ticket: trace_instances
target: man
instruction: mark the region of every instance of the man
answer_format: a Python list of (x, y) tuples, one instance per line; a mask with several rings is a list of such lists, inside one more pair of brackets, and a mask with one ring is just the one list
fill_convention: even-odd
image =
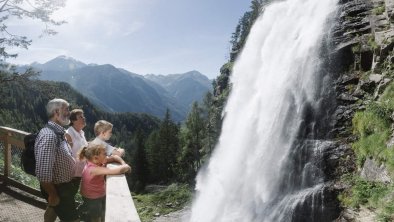
[(69, 124), (70, 120), (69, 103), (62, 99), (53, 99), (47, 103), (46, 109), (49, 119), (47, 125), (41, 129), (36, 139), (35, 144), (36, 170), (36, 175), (40, 183), (41, 192), (48, 202), (48, 207), (44, 216), (44, 221), (54, 221), (56, 217), (53, 213), (53, 210), (62, 221), (79, 221), (75, 200), (75, 194), (76, 194), (72, 180), (74, 175), (75, 166), (75, 162), (68, 144), (64, 138), (65, 129), (62, 127)]

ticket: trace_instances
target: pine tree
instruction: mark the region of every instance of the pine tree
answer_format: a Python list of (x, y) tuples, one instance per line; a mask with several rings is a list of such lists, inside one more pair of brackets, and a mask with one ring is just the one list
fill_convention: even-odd
[(182, 133), (183, 141), (183, 149), (182, 154), (180, 159), (180, 163), (182, 170), (182, 180), (183, 180), (192, 184), (198, 170), (201, 166), (202, 162), (203, 151), (205, 134), (205, 126), (203, 116), (203, 111), (199, 106), (197, 102), (194, 102), (191, 110), (186, 120), (185, 125), (185, 129)]
[(148, 139), (147, 143), (148, 153), (148, 158), (151, 177), (151, 182), (166, 183), (173, 181), (175, 179), (175, 175), (177, 163), (177, 158), (179, 150), (179, 140), (178, 136), (179, 132), (179, 126), (172, 121), (168, 108), (164, 118), (157, 131), (152, 132)]
[(133, 163), (132, 170), (133, 168), (133, 177), (134, 181), (132, 181), (134, 185), (133, 187), (136, 192), (140, 192), (143, 191), (148, 181), (149, 175), (148, 163), (147, 156), (145, 148), (145, 136), (141, 130), (137, 130), (134, 141), (136, 146), (136, 150), (134, 154)]

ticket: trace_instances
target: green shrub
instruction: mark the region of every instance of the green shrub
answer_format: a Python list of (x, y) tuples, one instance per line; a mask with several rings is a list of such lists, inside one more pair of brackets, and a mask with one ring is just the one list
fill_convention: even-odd
[(394, 111), (394, 83), (391, 83), (385, 90), (381, 96), (379, 100), (380, 104), (387, 109), (392, 111), (393, 109)]
[(172, 212), (182, 209), (186, 204), (190, 203), (192, 196), (192, 192), (189, 186), (185, 184), (172, 184), (165, 189), (161, 191), (152, 193), (137, 195), (133, 196), (137, 211), (140, 217), (141, 221), (152, 221), (155, 215), (156, 214), (165, 215)]
[(372, 12), (373, 12), (374, 15), (380, 15), (384, 13), (385, 9), (385, 5), (381, 5), (381, 6), (374, 8)]
[[(386, 162), (388, 156), (391, 156), (391, 151), (387, 149), (386, 143), (389, 138), (391, 133), (390, 128), (390, 122), (388, 117), (388, 113), (387, 109), (381, 107), (376, 105), (377, 104), (372, 104), (364, 111), (356, 113), (352, 121), (353, 125), (353, 133), (358, 136), (359, 140), (353, 143), (353, 148), (355, 152), (357, 160), (358, 165), (362, 166), (366, 158), (372, 157), (376, 160), (380, 162)], [(394, 167), (394, 161), (393, 164)]]
[(339, 195), (338, 198), (342, 204), (342, 205), (351, 207), (356, 208), (360, 207), (360, 205), (365, 205), (371, 208), (378, 209), (381, 205), (382, 199), (391, 192), (393, 191), (393, 187), (387, 185), (383, 183), (377, 182), (372, 182), (364, 180), (358, 176), (354, 176), (345, 183), (350, 183), (351, 189)]
[(369, 36), (367, 44), (373, 49), (375, 50), (376, 49), (379, 47), (374, 38), (374, 36), (370, 35), (372, 36)]

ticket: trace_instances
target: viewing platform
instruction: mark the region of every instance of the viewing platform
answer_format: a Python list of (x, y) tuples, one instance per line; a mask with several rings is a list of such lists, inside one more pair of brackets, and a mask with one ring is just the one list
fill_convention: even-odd
[[(0, 217), (0, 221), (43, 221), (45, 207), (47, 202), (43, 199), (39, 190), (39, 183), (36, 177), (27, 174), (22, 170), (20, 161), (22, 151), (25, 147), (23, 141), (24, 137), (30, 133), (10, 128), (0, 126)], [(135, 207), (126, 179), (124, 175), (114, 175), (112, 176), (107, 176), (106, 184), (106, 214), (105, 221), (128, 222), (141, 222)], [(108, 167), (112, 167), (111, 163)]]

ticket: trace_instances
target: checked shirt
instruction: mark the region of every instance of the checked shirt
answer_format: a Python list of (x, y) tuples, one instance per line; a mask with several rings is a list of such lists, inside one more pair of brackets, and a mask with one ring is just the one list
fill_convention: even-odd
[[(65, 183), (71, 181), (74, 175), (75, 165), (75, 160), (72, 155), (71, 151), (68, 144), (64, 139), (57, 135), (58, 134), (64, 135), (65, 129), (59, 125), (49, 120), (48, 125), (52, 125), (52, 130), (47, 127), (42, 128), (37, 136), (35, 143), (36, 172), (36, 176), (40, 182), (51, 182), (55, 184)], [(56, 132), (55, 134), (54, 129)]]

